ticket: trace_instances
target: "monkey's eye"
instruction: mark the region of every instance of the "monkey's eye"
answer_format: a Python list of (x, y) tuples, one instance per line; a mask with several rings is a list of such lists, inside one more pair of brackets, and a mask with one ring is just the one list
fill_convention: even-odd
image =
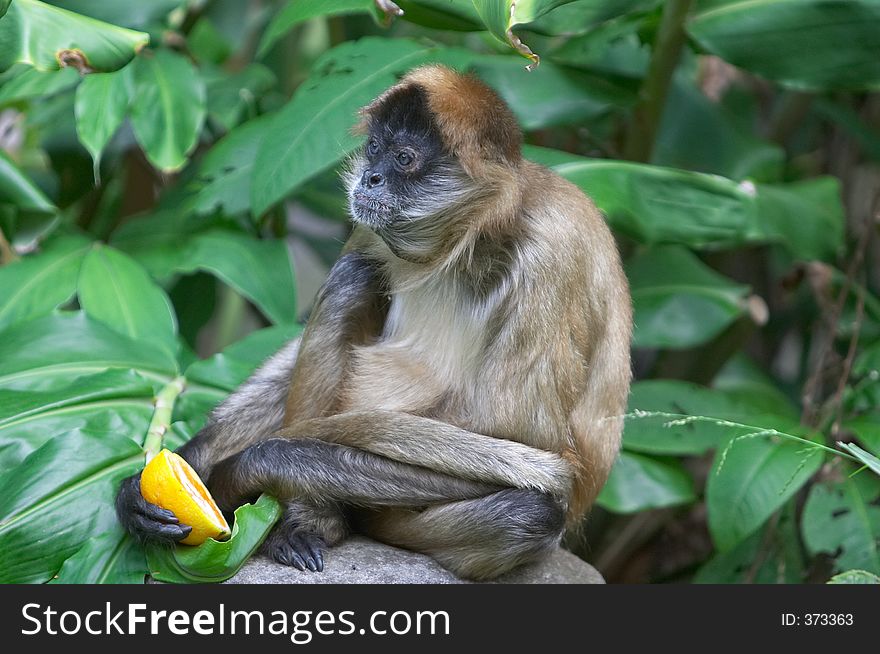
[(375, 139), (371, 139), (368, 143), (367, 148), (368, 154), (372, 155), (376, 155), (379, 150), (379, 142)]
[(409, 166), (413, 162), (414, 158), (413, 154), (408, 151), (402, 151), (397, 154), (396, 159), (399, 164), (404, 167)]

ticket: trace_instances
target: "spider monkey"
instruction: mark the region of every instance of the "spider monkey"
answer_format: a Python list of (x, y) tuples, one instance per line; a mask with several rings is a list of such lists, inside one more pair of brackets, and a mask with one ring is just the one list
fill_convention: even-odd
[[(463, 578), (488, 579), (545, 554), (588, 509), (605, 481), (618, 451), (630, 378), (631, 301), (615, 242), (595, 205), (575, 186), (521, 156), (522, 135), (510, 110), (494, 92), (474, 77), (435, 65), (415, 69), (361, 111), (357, 131), (367, 139), (344, 173), (354, 230), (321, 290), (301, 339), (287, 344), (212, 413), (207, 425), (178, 451), (203, 477), (223, 510), (230, 510), (266, 491), (285, 502), (285, 512), (263, 547), (278, 562), (313, 571), (323, 570), (323, 552), (355, 529), (382, 542), (426, 553)], [(146, 540), (175, 542), (190, 533), (172, 514), (143, 500), (137, 474), (124, 482), (117, 499), (118, 516), (130, 531)]]

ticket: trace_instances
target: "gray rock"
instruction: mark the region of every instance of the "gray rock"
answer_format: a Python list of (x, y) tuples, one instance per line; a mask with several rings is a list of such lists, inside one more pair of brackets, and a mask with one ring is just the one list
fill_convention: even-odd
[[(237, 574), (225, 583), (240, 584), (382, 584), (386, 583), (405, 584), (448, 584), (465, 583), (427, 556), (396, 548), (360, 537), (352, 537), (325, 553), (325, 567), (322, 573), (303, 572), (274, 562), (262, 556), (253, 556)], [(601, 584), (605, 581), (594, 568), (574, 555), (560, 548), (541, 562), (522, 567), (499, 578), (496, 583), (554, 584), (558, 583)]]

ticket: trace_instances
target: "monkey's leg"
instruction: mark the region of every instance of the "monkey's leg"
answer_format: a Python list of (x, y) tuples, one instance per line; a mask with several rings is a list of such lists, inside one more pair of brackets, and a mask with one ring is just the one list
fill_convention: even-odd
[(520, 565), (537, 560), (557, 546), (564, 530), (565, 512), (560, 503), (547, 494), (525, 489), (506, 489), (482, 497), (432, 506), (420, 511), (409, 509), (387, 509), (358, 511), (356, 522), (359, 530), (377, 540), (429, 555), (459, 577), (478, 580), (491, 579)]
[(339, 504), (370, 506), (420, 506), (457, 499), (479, 497), (495, 491), (496, 486), (459, 479), (427, 469), (401, 463), (356, 449), (306, 438), (289, 440), (276, 438), (257, 444), (215, 466), (209, 483), (215, 498), (223, 509), (229, 510), (264, 491), (289, 502), (284, 518), (271, 534), (263, 550), (277, 561), (303, 569), (323, 570), (323, 549), (334, 544), (344, 536), (348, 528), (338, 508)]

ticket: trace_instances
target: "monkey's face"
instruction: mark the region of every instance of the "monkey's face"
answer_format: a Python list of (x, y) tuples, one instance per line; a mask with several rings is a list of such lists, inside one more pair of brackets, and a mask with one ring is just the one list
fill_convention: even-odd
[(437, 227), (443, 213), (460, 200), (467, 186), (465, 175), (455, 158), (446, 153), (423, 91), (417, 87), (398, 89), (372, 110), (368, 118), (368, 137), (361, 151), (352, 158), (346, 176), (351, 214), (355, 222), (368, 226), (389, 241), (415, 238), (415, 232)]

